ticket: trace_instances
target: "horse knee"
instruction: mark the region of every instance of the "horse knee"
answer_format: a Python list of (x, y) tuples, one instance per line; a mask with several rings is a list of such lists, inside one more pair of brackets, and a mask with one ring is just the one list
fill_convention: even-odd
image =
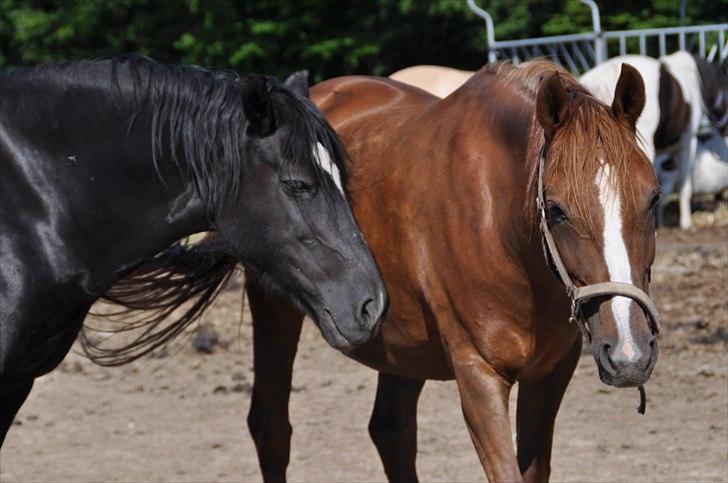
[(390, 440), (393, 433), (397, 433), (400, 429), (395, 418), (390, 417), (385, 413), (375, 408), (370, 419), (368, 426), (368, 430), (370, 437), (377, 447), (385, 444)]
[(261, 443), (265, 441), (276, 441), (281, 439), (290, 440), (292, 433), (292, 427), (285, 410), (281, 415), (271, 410), (259, 402), (254, 395), (247, 418), (247, 423), (250, 434), (257, 443)]

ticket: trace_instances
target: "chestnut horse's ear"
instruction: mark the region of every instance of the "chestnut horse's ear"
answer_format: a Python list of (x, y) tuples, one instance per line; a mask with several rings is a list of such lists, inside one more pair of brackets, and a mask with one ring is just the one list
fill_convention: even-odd
[(569, 96), (561, 81), (558, 73), (554, 73), (541, 83), (538, 91), (536, 103), (536, 111), (538, 120), (544, 131), (544, 136), (547, 141), (551, 139), (566, 117), (569, 107)]
[(643, 79), (638, 70), (627, 63), (622, 63), (621, 72), (615, 90), (614, 99), (611, 108), (614, 115), (620, 119), (624, 119), (634, 131), (636, 128), (636, 123), (643, 110), (645, 103), (645, 88)]

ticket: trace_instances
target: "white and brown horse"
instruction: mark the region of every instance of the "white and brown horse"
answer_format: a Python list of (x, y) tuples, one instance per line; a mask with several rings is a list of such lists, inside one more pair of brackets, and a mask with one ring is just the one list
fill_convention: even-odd
[(706, 122), (722, 136), (728, 135), (728, 76), (724, 66), (709, 63), (697, 56), (681, 51), (658, 59), (635, 55), (616, 57), (601, 64), (583, 75), (580, 80), (595, 96), (605, 102), (610, 102), (622, 64), (628, 63), (637, 69), (645, 80), (646, 92), (646, 102), (644, 111), (637, 124), (643, 148), (654, 163), (665, 195), (659, 212), (660, 216), (668, 195), (674, 192), (679, 192), (680, 225), (683, 229), (692, 226), (690, 203), (694, 191), (693, 186), (694, 171), (698, 142), (698, 135), (702, 123)]

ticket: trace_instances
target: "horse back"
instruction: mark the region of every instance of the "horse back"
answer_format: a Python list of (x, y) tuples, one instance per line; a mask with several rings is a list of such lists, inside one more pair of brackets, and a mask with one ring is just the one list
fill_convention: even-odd
[(314, 86), (311, 90), (311, 98), (326, 115), (330, 122), (337, 127), (343, 127), (346, 121), (352, 117), (358, 120), (370, 120), (370, 116), (376, 116), (386, 113), (388, 119), (387, 124), (395, 124), (399, 121), (404, 121), (417, 112), (423, 110), (439, 101), (437, 97), (423, 90), (405, 83), (386, 78), (369, 76), (347, 76), (328, 80)]

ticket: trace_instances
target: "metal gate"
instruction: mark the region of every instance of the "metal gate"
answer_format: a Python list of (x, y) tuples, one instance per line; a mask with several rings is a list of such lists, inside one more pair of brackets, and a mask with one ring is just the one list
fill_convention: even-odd
[(728, 59), (728, 23), (707, 25), (634, 30), (602, 31), (598, 6), (593, 0), (579, 0), (590, 8), (593, 26), (592, 31), (583, 33), (553, 36), (519, 40), (495, 40), (493, 18), (472, 0), (467, 0), (468, 6), (472, 11), (485, 20), (489, 62), (505, 59), (509, 59), (516, 63), (537, 57), (548, 57), (576, 74), (582, 73), (612, 56), (633, 53), (662, 56), (676, 50), (685, 50), (696, 53), (710, 61)]

